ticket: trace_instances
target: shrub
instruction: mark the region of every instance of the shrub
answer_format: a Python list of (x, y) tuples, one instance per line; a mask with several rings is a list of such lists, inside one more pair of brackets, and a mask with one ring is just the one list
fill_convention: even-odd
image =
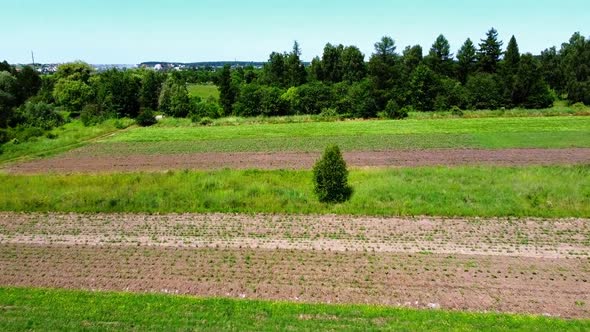
[(107, 119), (116, 117), (116, 115), (107, 113), (100, 109), (98, 105), (94, 104), (85, 105), (80, 114), (80, 118), (85, 126), (89, 126), (101, 123)]
[(147, 108), (142, 110), (139, 114), (136, 119), (137, 124), (143, 127), (151, 126), (157, 122), (153, 110), (149, 108)]
[(389, 100), (384, 111), (386, 117), (390, 119), (400, 119), (407, 118), (408, 116), (408, 107), (400, 108), (395, 100)]
[(314, 183), (314, 190), (320, 202), (327, 203), (341, 203), (349, 200), (352, 194), (353, 190), (348, 184), (348, 172), (347, 167), (340, 150), (335, 144), (327, 147), (321, 159), (317, 161), (313, 169)]
[(201, 120), (200, 118), (199, 125), (203, 126), (207, 126), (212, 124), (213, 122), (213, 120), (207, 117), (203, 117)]
[(464, 113), (463, 112), (458, 106), (453, 106), (450, 111), (453, 116), (457, 116), (459, 117), (463, 116)]

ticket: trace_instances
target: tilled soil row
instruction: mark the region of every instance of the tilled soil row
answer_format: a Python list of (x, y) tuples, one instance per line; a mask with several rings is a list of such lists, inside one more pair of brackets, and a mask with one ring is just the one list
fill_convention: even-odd
[[(138, 154), (102, 156), (77, 155), (76, 150), (50, 158), (14, 164), (4, 169), (10, 173), (29, 174), (52, 172), (59, 173), (111, 172), (155, 171), (178, 169), (219, 169), (223, 168), (246, 169), (254, 168), (263, 169), (309, 169), (320, 156), (320, 153), (292, 152), (280, 152), (268, 153), (264, 152), (208, 153), (178, 154)], [(566, 149), (502, 149), (496, 150), (474, 149), (443, 149), (345, 152), (344, 157), (349, 165), (355, 167), (402, 167), (447, 165), (451, 166), (466, 165), (499, 165), (506, 166), (529, 165), (582, 164), (590, 163), (590, 148), (568, 148)]]
[(364, 303), (410, 307), (545, 314), (566, 317), (590, 317), (590, 231), (589, 220), (581, 219), (503, 219), (379, 218), (324, 215), (320, 216), (193, 214), (147, 215), (131, 214), (31, 214), (3, 212), (0, 216), (0, 285), (13, 286), (149, 292), (332, 303)]
[(553, 259), (488, 256), (346, 252), (299, 250), (231, 249), (202, 249), (129, 246), (84, 246), (0, 244), (0, 285), (145, 292), (161, 292), (165, 293), (330, 303), (358, 303), (427, 308), (527, 313), (576, 318), (590, 318), (590, 287), (589, 278), (590, 260), (581, 258), (567, 259)]
[(460, 218), (443, 218), (423, 217), (405, 218), (361, 217), (330, 215), (282, 215), (262, 214), (254, 215), (232, 214), (170, 214), (158, 215), (136, 214), (98, 214), (22, 213), (0, 212), (0, 243), (84, 245), (143, 246), (201, 248), (256, 249), (281, 249), (377, 252), (459, 254), (551, 258), (590, 257), (590, 220), (578, 218), (558, 219)]

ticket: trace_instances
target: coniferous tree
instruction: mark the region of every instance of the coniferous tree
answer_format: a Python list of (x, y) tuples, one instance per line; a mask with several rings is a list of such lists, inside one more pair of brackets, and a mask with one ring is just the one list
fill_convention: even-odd
[(342, 64), (341, 64), (343, 72), (343, 80), (349, 83), (357, 82), (363, 79), (366, 75), (366, 66), (364, 58), (364, 54), (355, 46), (348, 46), (343, 49), (341, 60)]
[(517, 73), (519, 69), (520, 55), (518, 44), (514, 36), (512, 36), (509, 42), (505, 53), (504, 58), (501, 62), (500, 75), (503, 85), (503, 91), (504, 101), (507, 106), (513, 106), (519, 104), (518, 98), (515, 95), (515, 89), (514, 85)]
[(482, 39), (479, 45), (478, 59), (479, 69), (484, 72), (491, 73), (496, 73), (499, 61), (502, 54), (502, 49), (503, 42), (498, 40), (498, 33), (495, 28), (491, 28), (486, 35), (486, 39)]
[(452, 62), (452, 58), (453, 56), (450, 51), (450, 45), (447, 39), (441, 33), (437, 38), (431, 48), (427, 58), (427, 62), (431, 69), (435, 72), (439, 74), (448, 76), (451, 74)]
[(220, 103), (226, 116), (232, 114), (233, 109), (233, 105), (236, 100), (236, 91), (232, 82), (231, 71), (231, 66), (226, 64), (223, 68), (220, 74), (219, 79)]
[(287, 55), (286, 60), (287, 83), (288, 87), (303, 85), (306, 81), (306, 72), (305, 67), (300, 58), (301, 54), (301, 50), (297, 41), (295, 41), (293, 47), (292, 52)]
[(472, 41), (468, 38), (464, 43), (457, 53), (458, 65), (458, 75), (459, 81), (463, 84), (467, 83), (468, 76), (474, 72), (477, 59), (477, 55), (475, 47)]
[(327, 203), (341, 203), (346, 201), (352, 196), (352, 189), (348, 184), (348, 172), (346, 164), (337, 145), (333, 145), (327, 147), (321, 159), (317, 161), (313, 168), (314, 184), (314, 190), (320, 202)]

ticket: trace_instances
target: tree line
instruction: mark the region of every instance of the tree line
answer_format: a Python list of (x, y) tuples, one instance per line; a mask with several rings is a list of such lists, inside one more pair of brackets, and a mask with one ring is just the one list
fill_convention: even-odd
[[(3, 61), (0, 65), (0, 143), (12, 140), (16, 142), (40, 135), (78, 115), (87, 126), (110, 118), (131, 117), (143, 125), (155, 123), (154, 112), (176, 117), (189, 117), (196, 121), (225, 116), (269, 116), (299, 114), (321, 114), (340, 117), (367, 118), (377, 117), (402, 118), (410, 111), (442, 111), (467, 109), (530, 108), (546, 108), (557, 98), (590, 105), (590, 40), (577, 32), (558, 49), (552, 46), (534, 57), (531, 53), (521, 54), (515, 37), (510, 38), (505, 50), (496, 30), (491, 28), (477, 44), (467, 38), (456, 54), (452, 54), (449, 42), (443, 35), (438, 36), (427, 53), (419, 45), (409, 46), (398, 52), (394, 39), (386, 36), (377, 41), (368, 61), (358, 47), (327, 44), (321, 54), (308, 65), (301, 61), (301, 50), (297, 41), (290, 52), (273, 52), (261, 69), (250, 67), (161, 71), (145, 69), (122, 70), (114, 69), (99, 73), (86, 63), (80, 62), (61, 64), (55, 74), (41, 76), (31, 67), (16, 68)], [(204, 100), (189, 97), (187, 83), (212, 82), (219, 87), (221, 98)]]
[(497, 32), (493, 27), (477, 45), (470, 39), (466, 40), (455, 55), (451, 52), (449, 41), (440, 34), (426, 54), (420, 45), (408, 46), (399, 54), (394, 40), (387, 36), (375, 43), (374, 52), (366, 62), (364, 54), (355, 46), (326, 44), (321, 57), (314, 58), (310, 66), (304, 67), (300, 59), (301, 52), (297, 42), (290, 53), (272, 53), (261, 72), (224, 69), (219, 78), (223, 113), (243, 116), (329, 113), (349, 117), (375, 117), (379, 115), (395, 118), (403, 117), (410, 111), (446, 111), (454, 109), (543, 108), (550, 107), (556, 98), (568, 99), (571, 103), (582, 102), (590, 105), (590, 40), (576, 32), (558, 51), (554, 46), (535, 56), (529, 53), (521, 54), (516, 38), (512, 36), (505, 50)]

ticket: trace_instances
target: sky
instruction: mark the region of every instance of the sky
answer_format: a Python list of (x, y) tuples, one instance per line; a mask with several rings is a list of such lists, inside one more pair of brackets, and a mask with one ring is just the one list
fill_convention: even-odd
[(497, 28), (505, 47), (512, 34), (516, 36), (521, 52), (540, 53), (543, 49), (566, 42), (576, 30), (586, 36), (590, 36), (590, 0), (412, 0), (365, 0), (361, 1), (335, 0), (252, 0), (246, 1), (208, 0), (1, 0), (0, 38), (3, 42), (0, 52), (0, 61), (5, 59), (11, 63), (30, 63), (32, 50), (37, 63), (58, 63), (80, 60), (95, 64), (135, 64), (146, 61), (191, 62), (204, 61), (266, 61), (272, 51), (290, 51), (294, 40), (298, 41), (303, 52), (302, 58), (307, 61), (321, 54), (325, 43), (355, 45), (369, 58), (375, 42), (385, 35), (392, 37), (396, 42), (398, 53), (407, 45), (421, 44), (426, 53), (438, 35), (442, 33), (448, 38), (454, 54), (468, 36), (477, 43), (491, 27)]

